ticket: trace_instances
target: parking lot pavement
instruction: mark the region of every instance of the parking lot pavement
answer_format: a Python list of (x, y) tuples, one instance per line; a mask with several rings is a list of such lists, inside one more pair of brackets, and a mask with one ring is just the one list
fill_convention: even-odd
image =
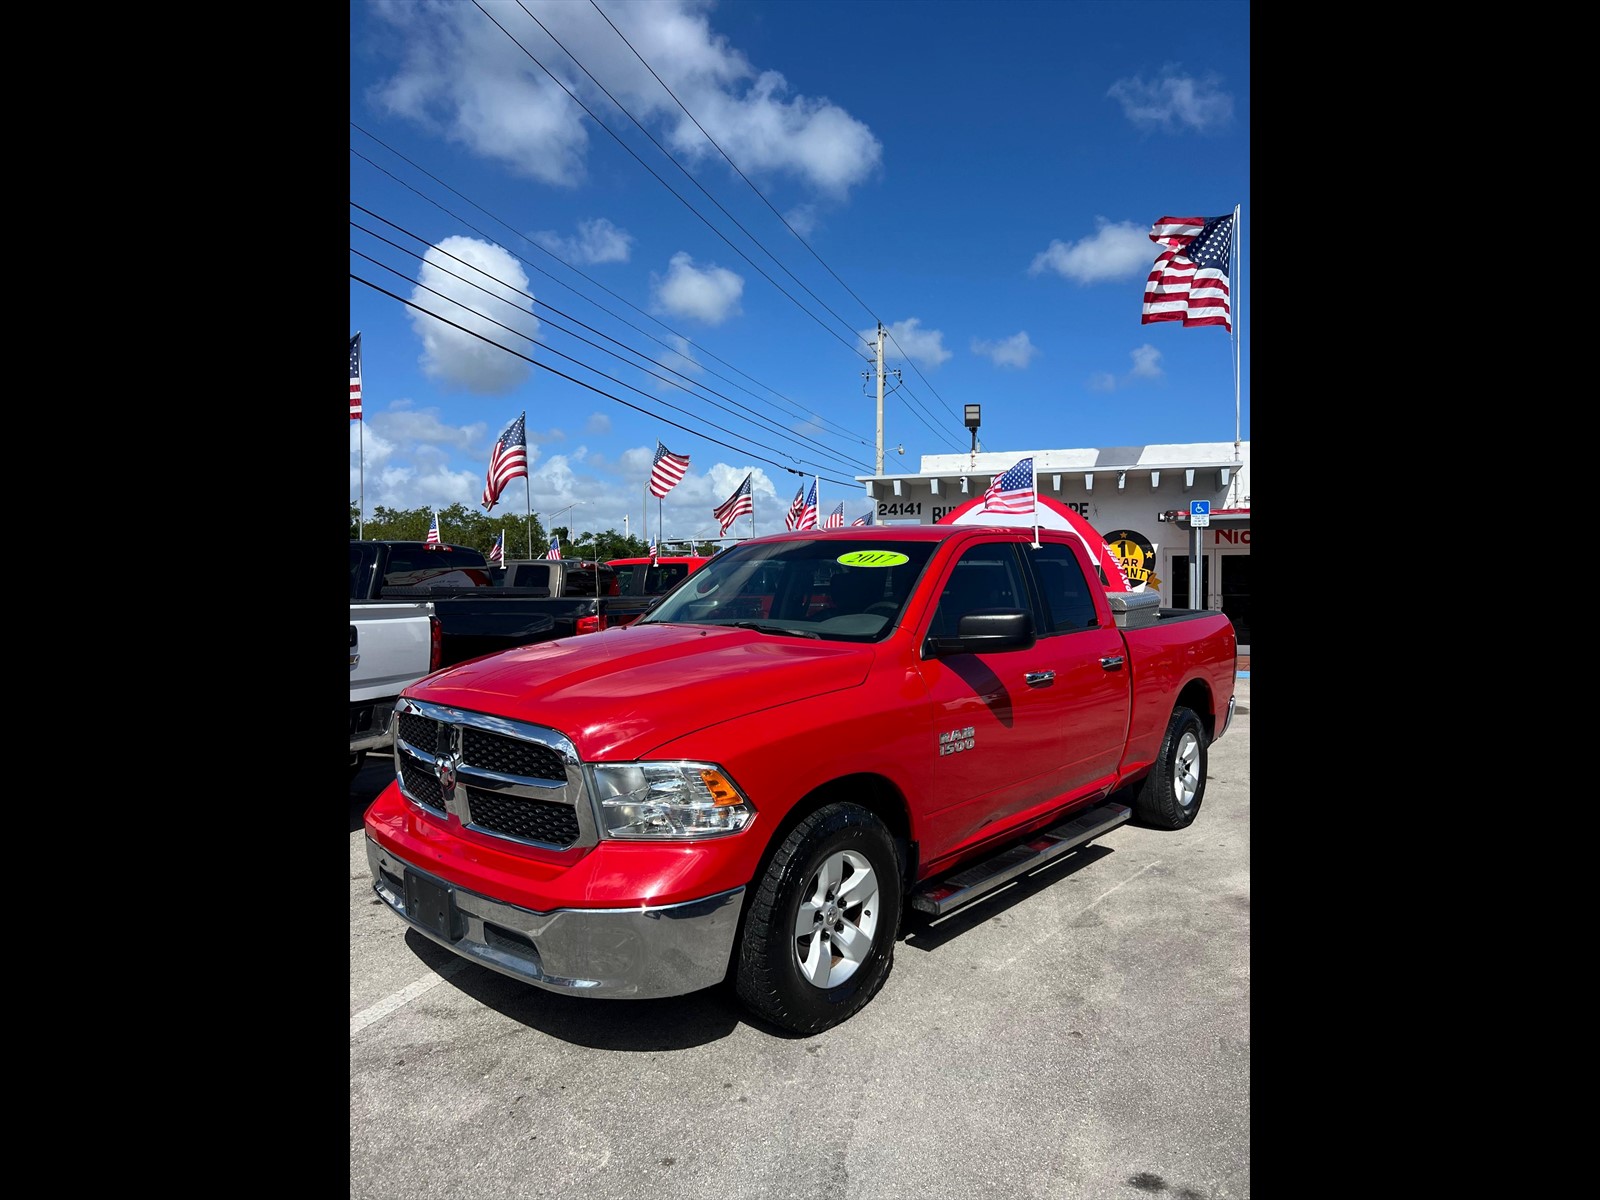
[(841, 1197), (845, 1200), (1236, 1198), (1250, 1195), (1250, 686), (1240, 678), (1234, 727), (1210, 748), (1205, 803), (1189, 829), (1169, 833), (1127, 825), (979, 902), (936, 921), (909, 916), (884, 990), (852, 1020), (813, 1038), (793, 1037), (753, 1020), (721, 988), (655, 1002), (587, 1000), (545, 993), (463, 961), (409, 932), (371, 893), (359, 815), (393, 773), (387, 759), (369, 763), (351, 786), (350, 1197), (697, 1198)]

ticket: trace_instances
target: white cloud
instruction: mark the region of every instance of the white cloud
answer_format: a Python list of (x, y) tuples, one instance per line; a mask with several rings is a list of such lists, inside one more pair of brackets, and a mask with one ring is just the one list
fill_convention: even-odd
[(972, 339), (971, 348), (975, 354), (989, 357), (997, 366), (1018, 369), (1026, 368), (1039, 351), (1032, 343), (1026, 330), (999, 341)]
[(672, 256), (666, 276), (651, 275), (651, 284), (656, 304), (663, 311), (673, 316), (694, 318), (710, 325), (717, 325), (739, 312), (738, 304), (745, 283), (740, 276), (727, 269), (713, 265), (703, 268), (697, 267), (689, 254), (681, 251)]
[(1138, 127), (1170, 133), (1192, 130), (1205, 133), (1227, 126), (1232, 121), (1233, 103), (1231, 95), (1221, 90), (1217, 78), (1198, 79), (1182, 73), (1175, 65), (1164, 66), (1156, 79), (1147, 81), (1142, 75), (1116, 81), (1106, 94), (1121, 104), (1126, 117)]
[(567, 262), (587, 265), (629, 261), (634, 237), (604, 218), (579, 222), (577, 235), (567, 239), (550, 230), (537, 231), (531, 235), (531, 240)]
[(1144, 344), (1129, 352), (1133, 363), (1128, 373), (1120, 378), (1109, 372), (1095, 373), (1085, 383), (1087, 390), (1095, 392), (1110, 392), (1138, 381), (1162, 379), (1166, 375), (1160, 364), (1161, 352), (1150, 344)]
[[(886, 326), (884, 353), (886, 363), (892, 357), (921, 363), (927, 366), (936, 367), (953, 356), (942, 344), (943, 332), (939, 330), (920, 330), (920, 318), (913, 317)], [(862, 340), (869, 345), (876, 345), (877, 330), (857, 331)]]
[[(374, 7), (400, 41), (396, 72), (368, 93), (368, 101), (382, 111), (407, 118), (487, 158), (500, 160), (516, 173), (556, 186), (571, 186), (583, 181), (590, 141), (587, 116), (567, 90), (598, 112), (611, 103), (574, 59), (687, 164), (714, 163), (729, 172), (718, 146), (747, 174), (786, 175), (837, 200), (881, 167), (882, 145), (866, 125), (826, 98), (791, 94), (782, 74), (759, 70), (709, 24), (710, 0), (655, 0), (649, 4), (608, 6), (608, 15), (627, 42), (588, 5), (562, 0), (485, 1), (493, 22), (475, 4), (412, 0)], [(569, 51), (557, 55), (530, 13)], [(496, 20), (538, 55), (538, 64), (495, 24)], [(565, 88), (552, 81), (539, 64), (558, 74)]]
[(1028, 272), (1034, 276), (1049, 271), (1082, 284), (1124, 279), (1142, 272), (1147, 274), (1160, 250), (1149, 238), (1150, 226), (1126, 221), (1114, 224), (1103, 217), (1096, 217), (1096, 233), (1075, 243), (1052, 240), (1048, 247), (1035, 256)]
[(532, 369), (529, 363), (509, 352), (529, 355), (540, 324), (532, 314), (528, 279), (517, 259), (497, 245), (466, 237), (450, 237), (426, 252), (411, 299), (419, 308), (408, 309), (409, 319), (424, 348), (419, 361), (425, 374), (442, 385), (479, 394), (505, 395), (526, 381)]
[(1149, 344), (1144, 344), (1129, 353), (1135, 363), (1129, 375), (1138, 378), (1160, 378), (1165, 374), (1160, 365), (1161, 352)]

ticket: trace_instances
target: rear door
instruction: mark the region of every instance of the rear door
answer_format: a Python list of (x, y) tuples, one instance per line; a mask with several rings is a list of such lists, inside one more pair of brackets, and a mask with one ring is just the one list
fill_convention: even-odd
[(1050, 676), (1036, 681), (1052, 709), (1052, 749), (1059, 766), (1059, 791), (1065, 795), (1091, 794), (1111, 784), (1124, 752), (1130, 716), (1132, 674), (1124, 640), (1103, 600), (1097, 574), (1092, 580), (1086, 574), (1093, 569), (1077, 540), (1053, 540), (1046, 534), (1037, 548), (1023, 547), (1037, 593), (1039, 639), (1030, 658), (1029, 671)]

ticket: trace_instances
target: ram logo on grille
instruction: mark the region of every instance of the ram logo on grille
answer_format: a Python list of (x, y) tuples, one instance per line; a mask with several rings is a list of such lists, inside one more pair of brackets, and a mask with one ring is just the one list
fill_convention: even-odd
[(435, 760), (435, 772), (440, 782), (442, 805), (447, 808), (454, 802), (457, 779), (457, 771), (460, 759), (454, 755), (438, 755)]

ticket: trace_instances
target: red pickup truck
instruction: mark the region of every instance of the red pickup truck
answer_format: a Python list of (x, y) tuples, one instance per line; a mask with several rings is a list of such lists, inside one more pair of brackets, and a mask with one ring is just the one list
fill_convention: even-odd
[(616, 571), (617, 595), (623, 599), (612, 600), (607, 607), (608, 627), (624, 626), (637, 619), (660, 597), (681, 580), (711, 560), (709, 556), (673, 554), (650, 557), (628, 557), (608, 560), (606, 565)]
[(1205, 794), (1208, 746), (1226, 732), (1234, 711), (1236, 633), (1221, 612), (1161, 609), (1156, 594), (1106, 592), (1081, 542), (1071, 533), (1023, 528), (906, 525), (795, 532), (745, 540), (714, 557), (629, 627), (511, 650), (438, 672), (403, 691), (393, 721), (397, 776), (363, 818), (375, 893), (414, 929), (469, 960), (550, 991), (598, 997), (661, 997), (727, 984), (756, 1015), (801, 1034), (826, 1030), (861, 1009), (886, 981), (905, 908), (941, 915), (1130, 820), (1173, 830), (1193, 822)]

